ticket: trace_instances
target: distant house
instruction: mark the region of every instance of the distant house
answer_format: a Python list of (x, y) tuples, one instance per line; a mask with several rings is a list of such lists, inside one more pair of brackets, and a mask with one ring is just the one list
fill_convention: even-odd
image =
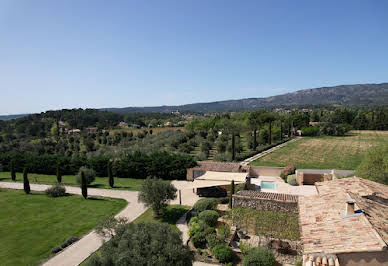
[(68, 130), (68, 134), (73, 134), (77, 133), (77, 134), (81, 133), (81, 130), (79, 129), (71, 129), (73, 130)]
[(67, 132), (68, 130), (67, 126), (66, 125), (63, 121), (59, 121), (58, 124), (58, 128), (59, 132)]
[(299, 202), (299, 216), (304, 257), (303, 265), (326, 265), (321, 262), (326, 261), (327, 265), (342, 265), (377, 266), (388, 265), (388, 186), (356, 177), (352, 177), (323, 182), (315, 183), (319, 195), (307, 197), (300, 197)]
[(93, 133), (97, 132), (98, 128), (97, 130), (97, 127), (87, 127), (86, 130), (88, 133)]
[(170, 121), (166, 122), (165, 121), (164, 126), (167, 127), (174, 126), (174, 123)]
[(118, 125), (118, 127), (125, 128), (129, 127), (128, 126), (128, 123), (127, 123), (123, 121), (121, 121)]

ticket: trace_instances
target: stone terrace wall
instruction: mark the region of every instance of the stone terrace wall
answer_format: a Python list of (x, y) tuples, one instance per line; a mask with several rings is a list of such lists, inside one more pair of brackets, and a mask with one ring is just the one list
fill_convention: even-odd
[(298, 200), (297, 196), (283, 194), (252, 191), (241, 191), (234, 195), (233, 196), (233, 207), (244, 208), (249, 208), (259, 210), (281, 212), (298, 214)]
[(270, 167), (254, 166), (250, 166), (249, 171), (249, 175), (252, 176), (256, 177), (261, 176), (277, 176), (279, 177), (281, 173), (284, 169), (283, 167)]

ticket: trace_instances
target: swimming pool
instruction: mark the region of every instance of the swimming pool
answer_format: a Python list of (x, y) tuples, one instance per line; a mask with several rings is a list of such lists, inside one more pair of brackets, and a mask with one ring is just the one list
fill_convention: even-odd
[(261, 188), (264, 189), (268, 189), (275, 190), (275, 182), (273, 181), (261, 181)]

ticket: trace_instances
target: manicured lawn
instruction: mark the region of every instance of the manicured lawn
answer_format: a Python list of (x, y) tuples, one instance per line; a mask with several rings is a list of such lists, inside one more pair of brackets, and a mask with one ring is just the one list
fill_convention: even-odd
[(171, 226), (177, 230), (176, 223), (181, 216), (191, 208), (189, 206), (179, 205), (169, 205), (166, 211), (163, 216), (159, 218), (155, 218), (154, 211), (150, 208), (146, 211), (143, 214), (133, 221), (135, 223), (145, 222), (143, 223), (151, 222), (161, 222), (170, 224)]
[[(119, 189), (136, 191), (140, 190), (141, 186), (143, 182), (143, 179), (125, 178), (115, 178), (114, 189)], [(29, 173), (29, 179), (30, 183), (47, 184), (56, 184), (57, 180), (55, 175), (51, 175), (37, 174)], [(108, 177), (96, 177), (96, 180), (88, 187), (111, 189), (108, 183)], [(65, 185), (78, 186), (75, 181), (75, 176), (71, 175), (67, 175), (62, 177), (62, 183)], [(12, 181), (10, 172), (0, 172), (0, 181), (5, 181), (9, 182)], [(17, 173), (17, 181), (21, 182), (23, 180), (22, 173)]]
[(332, 137), (328, 136), (316, 137), (304, 137), (294, 142), (288, 144), (284, 147), (277, 150), (251, 163), (251, 165), (266, 166), (286, 166), (293, 163), (298, 168), (323, 169), (356, 169), (361, 162), (367, 150), (371, 147), (381, 145), (388, 143), (388, 131), (352, 131), (348, 136), (340, 137)]
[(80, 237), (90, 231), (96, 224), (99, 220), (108, 215), (113, 215), (117, 213), (127, 205), (126, 201), (120, 199), (100, 198), (92, 198), (85, 201), (81, 196), (73, 195), (57, 198), (51, 198), (41, 193), (34, 192), (29, 195), (25, 195), (24, 191), (12, 190), (0, 190), (0, 265), (37, 265), (41, 263), (51, 255), (51, 249), (61, 244), (67, 237), (72, 236)]

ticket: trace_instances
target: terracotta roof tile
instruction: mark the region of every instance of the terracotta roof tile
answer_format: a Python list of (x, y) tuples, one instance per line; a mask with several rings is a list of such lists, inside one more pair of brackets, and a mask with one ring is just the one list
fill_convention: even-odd
[[(387, 246), (388, 236), (388, 203), (384, 201), (388, 196), (388, 186), (359, 178), (353, 177), (318, 183), (316, 185), (319, 195), (308, 197), (299, 198), (299, 216), (301, 228), (301, 236), (305, 253), (323, 252), (327, 254), (349, 252), (372, 251), (381, 250)], [(341, 215), (345, 211), (346, 201), (351, 196), (356, 202), (356, 210), (359, 208), (365, 212), (360, 215), (355, 217), (349, 217), (345, 218)], [(379, 196), (380, 201), (371, 199), (371, 195)]]

